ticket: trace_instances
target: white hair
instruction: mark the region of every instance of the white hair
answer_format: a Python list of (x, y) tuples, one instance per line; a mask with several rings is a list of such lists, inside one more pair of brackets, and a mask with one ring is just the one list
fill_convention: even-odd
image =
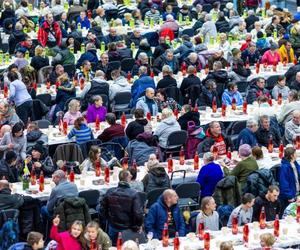
[(174, 20), (174, 19), (173, 15), (169, 14), (166, 16), (166, 20)]

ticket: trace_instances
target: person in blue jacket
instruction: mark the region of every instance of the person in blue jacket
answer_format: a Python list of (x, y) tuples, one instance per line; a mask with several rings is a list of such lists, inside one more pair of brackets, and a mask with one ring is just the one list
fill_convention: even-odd
[(281, 202), (282, 212), (290, 203), (294, 202), (297, 195), (300, 191), (300, 166), (296, 160), (296, 150), (292, 147), (287, 147), (284, 152), (284, 157), (281, 162), (279, 177), (280, 194), (279, 197)]
[(258, 124), (257, 120), (251, 118), (247, 120), (246, 124), (246, 128), (245, 128), (240, 132), (238, 136), (236, 148), (239, 148), (240, 145), (247, 144), (253, 147), (258, 145), (257, 139), (255, 133), (258, 129)]
[(151, 88), (155, 90), (155, 85), (154, 81), (151, 77), (147, 75), (147, 67), (143, 66), (142, 65), (139, 69), (139, 78), (136, 80), (134, 82), (131, 88), (131, 93), (132, 97), (130, 106), (133, 107), (135, 107), (138, 99), (139, 98), (144, 94), (147, 88)]
[(222, 103), (223, 103), (227, 106), (232, 105), (232, 101), (234, 97), (235, 98), (237, 107), (238, 106), (241, 106), (243, 103), (243, 99), (240, 92), (238, 90), (237, 84), (235, 83), (229, 83), (227, 87), (228, 88), (224, 90), (222, 97)]
[(154, 239), (162, 239), (162, 232), (164, 228), (164, 224), (167, 223), (168, 227), (169, 237), (174, 238), (177, 231), (180, 236), (185, 236), (185, 225), (183, 217), (180, 210), (179, 206), (177, 205), (178, 197), (175, 191), (171, 189), (166, 189), (163, 193), (159, 198), (158, 201), (151, 206), (145, 221), (145, 228), (147, 233), (152, 232)]
[(97, 64), (99, 61), (97, 54), (97, 51), (95, 45), (91, 43), (88, 43), (86, 46), (86, 52), (82, 54), (81, 55), (77, 62), (76, 67), (76, 68), (80, 68), (83, 64), (83, 62), (87, 60), (88, 61), (91, 63)]
[(85, 28), (88, 30), (90, 27), (90, 22), (88, 18), (86, 17), (86, 13), (85, 11), (81, 11), (80, 14), (81, 15), (77, 18), (76, 23), (77, 27), (80, 22), (80, 24), (82, 29)]

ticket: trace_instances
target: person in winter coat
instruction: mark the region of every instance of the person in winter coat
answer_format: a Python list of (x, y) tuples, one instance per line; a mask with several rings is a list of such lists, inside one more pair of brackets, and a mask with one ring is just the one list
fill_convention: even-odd
[(171, 109), (167, 108), (162, 110), (161, 122), (160, 122), (155, 130), (153, 135), (158, 137), (159, 142), (159, 146), (163, 147), (161, 148), (166, 148), (167, 144), (167, 140), (169, 135), (173, 132), (181, 130), (179, 123), (176, 120)]
[(17, 23), (15, 27), (15, 30), (10, 34), (8, 42), (9, 46), (9, 54), (14, 54), (16, 46), (19, 42), (21, 42), (25, 40), (25, 34), (22, 29), (23, 29), (22, 25), (19, 23)]
[[(178, 231), (179, 236), (185, 236), (185, 225), (184, 220), (178, 205), (177, 206), (178, 197), (175, 191), (171, 189), (166, 189), (163, 193), (159, 198), (158, 201), (151, 206), (145, 221), (145, 226), (146, 232), (153, 232), (153, 239), (162, 239), (162, 232), (164, 228), (164, 224), (167, 223), (168, 227), (169, 236), (173, 238)], [(174, 219), (167, 219), (172, 218)]]
[[(181, 84), (180, 86), (180, 90), (183, 97), (185, 98), (190, 95), (189, 94), (188, 91), (190, 87), (194, 86), (198, 86), (201, 91), (202, 83), (199, 77), (195, 75), (195, 71), (196, 69), (195, 67), (190, 65), (191, 66), (188, 66), (187, 72), (188, 76), (183, 79)], [(189, 101), (187, 100), (186, 100), (187, 102)]]
[(147, 68), (147, 75), (150, 75), (151, 73), (151, 68), (149, 64), (149, 59), (146, 53), (142, 52), (138, 55), (138, 58), (135, 63), (133, 67), (131, 72), (132, 76), (135, 76), (139, 74), (139, 69), (142, 65), (143, 66)]
[(53, 225), (51, 229), (50, 236), (50, 238), (54, 240), (58, 243), (57, 250), (65, 250), (69, 249), (76, 250), (81, 250), (82, 248), (82, 244), (81, 240), (83, 237), (84, 229), (83, 224), (81, 221), (75, 220), (72, 224), (70, 230), (71, 231), (67, 231), (59, 233), (58, 228), (59, 223), (60, 225), (60, 219), (57, 215), (53, 220)]
[(238, 148), (243, 144), (247, 144), (253, 147), (258, 145), (257, 139), (255, 133), (257, 131), (258, 127), (258, 123), (256, 119), (251, 118), (247, 120), (246, 124), (246, 128), (245, 128), (240, 132), (238, 136), (237, 143), (236, 147)]
[(174, 21), (174, 16), (173, 16), (170, 14), (166, 16), (166, 20), (161, 26), (160, 31), (162, 31), (166, 29), (169, 29), (173, 31), (174, 32), (178, 32), (179, 28), (179, 26), (175, 19)]
[(131, 102), (131, 107), (135, 107), (137, 101), (145, 91), (148, 87), (149, 88), (155, 89), (155, 85), (154, 81), (151, 77), (147, 75), (147, 67), (143, 66), (140, 66), (139, 71), (139, 77), (138, 79), (134, 81), (133, 85), (131, 87), (131, 93), (132, 97)]
[(241, 95), (239, 91), (236, 83), (229, 83), (227, 87), (223, 93), (222, 98), (222, 103), (228, 106), (232, 105), (233, 98), (234, 100), (235, 98), (236, 104), (237, 106), (241, 106), (243, 104), (243, 100)]
[(164, 54), (155, 59), (153, 66), (153, 70), (156, 75), (157, 75), (161, 72), (164, 65), (166, 65), (170, 66), (173, 71), (174, 74), (177, 74), (179, 70), (179, 64), (177, 59), (174, 55), (173, 51), (169, 49), (167, 49)]
[(81, 11), (80, 14), (81, 15), (77, 18), (76, 23), (77, 27), (80, 23), (81, 27), (82, 30), (84, 28), (88, 30), (89, 29), (91, 25), (89, 20), (86, 15), (86, 12), (85, 11)]
[(49, 66), (49, 58), (46, 56), (44, 56), (44, 51), (43, 47), (39, 46), (38, 45), (35, 49), (35, 56), (32, 57), (30, 64), (36, 71), (40, 71), (38, 70), (42, 68), (42, 67)]
[(216, 26), (214, 21), (212, 21), (212, 15), (210, 14), (206, 14), (205, 17), (204, 21), (205, 21), (203, 25), (200, 29), (200, 30), (199, 34), (204, 36), (204, 43), (209, 45), (210, 39), (216, 39), (217, 37), (217, 31)]
[(46, 20), (43, 23), (40, 27), (38, 31), (38, 40), (43, 47), (47, 46), (50, 47), (60, 46), (62, 42), (62, 33), (59, 25), (58, 22), (54, 21), (53, 15), (51, 13), (47, 13), (45, 17)]
[(265, 79), (261, 77), (260, 77), (258, 78), (257, 78), (256, 82), (252, 84), (248, 87), (248, 89), (246, 97), (247, 103), (252, 104), (259, 96), (263, 96), (263, 95), (269, 98), (270, 97), (270, 93), (269, 92), (265, 87)]
[(221, 130), (221, 128), (220, 123), (216, 121), (211, 121), (213, 122), (209, 123), (209, 127), (206, 132), (206, 137), (202, 143), (202, 147), (199, 147), (199, 154), (205, 152), (209, 152), (213, 150), (213, 147), (217, 147), (218, 151), (218, 155), (225, 155), (229, 147), (231, 150), (233, 147), (232, 143), (229, 137), (224, 135)]
[(293, 111), (292, 114), (292, 120), (291, 120), (285, 124), (285, 135), (284, 135), (286, 140), (289, 144), (293, 144), (297, 136), (300, 135), (300, 112), (298, 108), (297, 110)]
[(125, 136), (124, 129), (125, 128), (121, 125), (116, 123), (116, 117), (114, 113), (107, 113), (105, 119), (109, 126), (110, 127), (105, 128), (101, 134), (99, 135), (97, 139), (101, 140), (103, 142), (107, 142), (117, 137), (121, 137)]
[(152, 116), (156, 116), (158, 112), (158, 108), (157, 104), (154, 99), (154, 95), (155, 93), (154, 89), (150, 88), (147, 88), (145, 92), (145, 95), (138, 99), (136, 105), (136, 109), (141, 109), (145, 112), (143, 113), (146, 114), (149, 112), (150, 112)]
[(201, 188), (201, 197), (212, 196), (213, 192), (214, 194), (215, 187), (219, 181), (223, 178), (223, 172), (219, 164), (214, 163), (214, 157), (212, 153), (208, 152), (203, 155), (204, 164), (201, 168), (200, 170), (196, 181), (200, 184)]
[(142, 39), (139, 45), (138, 50), (136, 53), (135, 59), (137, 59), (140, 53), (146, 53), (149, 58), (152, 58), (153, 56), (151, 47), (147, 39)]
[(99, 61), (97, 55), (97, 51), (95, 45), (91, 43), (88, 43), (86, 46), (86, 52), (81, 55), (77, 62), (76, 67), (76, 68), (80, 68), (82, 66), (83, 62), (87, 60), (91, 63), (93, 63), (97, 64)]
[(5, 157), (5, 159), (1, 159), (0, 162), (0, 179), (5, 179), (9, 181), (9, 183), (14, 183), (19, 181), (19, 170), (17, 166), (16, 167), (17, 161), (17, 154), (13, 151), (8, 151)]
[(164, 65), (162, 69), (163, 78), (162, 79), (158, 81), (157, 85), (157, 89), (163, 89), (173, 87), (177, 87), (177, 82), (175, 78), (173, 77), (173, 73), (171, 67), (167, 65)]
[(233, 72), (235, 72), (238, 76), (240, 80), (245, 80), (250, 76), (251, 72), (251, 70), (250, 69), (245, 67), (244, 65), (244, 61), (241, 58), (241, 52), (239, 49), (235, 48), (232, 51), (233, 58), (232, 61), (232, 67)]
[(198, 99), (198, 106), (206, 106), (211, 107), (214, 97), (216, 100), (217, 106), (220, 107), (221, 105), (221, 101), (219, 97), (218, 93), (216, 90), (217, 86), (215, 80), (211, 79), (206, 80), (204, 86), (202, 89), (202, 93), (201, 93), (199, 98)]
[(65, 45), (62, 45), (59, 50), (53, 49), (58, 52), (56, 54), (52, 59), (52, 60), (51, 64), (54, 66), (58, 64), (65, 65), (70, 65), (68, 64), (74, 65), (75, 63), (75, 58), (74, 53), (71, 52), (69, 48)]
[(103, 106), (103, 101), (101, 96), (99, 95), (97, 95), (92, 97), (93, 101), (93, 103), (89, 105), (87, 111), (86, 115), (87, 123), (94, 123), (98, 116), (98, 118), (100, 122), (105, 121), (105, 117), (107, 113), (107, 108)]
[(127, 126), (125, 132), (129, 140), (134, 140), (140, 134), (146, 132), (152, 132), (152, 128), (151, 124), (148, 120), (144, 118), (144, 111), (141, 109), (135, 109), (134, 114), (135, 120), (130, 122)]
[(23, 197), (20, 195), (16, 194), (12, 194), (9, 186), (9, 182), (6, 180), (0, 180), (0, 207), (1, 211), (8, 209), (18, 209), (23, 205), (24, 201)]
[(153, 58), (154, 60), (158, 58), (159, 57), (164, 54), (167, 49), (170, 49), (170, 47), (167, 43), (166, 45), (166, 41), (165, 37), (159, 37), (159, 41), (158, 39), (159, 44), (160, 45), (156, 46), (153, 54)]
[(252, 42), (250, 42), (248, 48), (243, 51), (241, 55), (242, 60), (246, 63), (248, 62), (250, 66), (252, 66), (256, 64), (260, 59), (260, 54), (258, 50), (256, 50), (256, 44)]
[(132, 163), (134, 159), (138, 165), (141, 166), (145, 164), (150, 156), (151, 155), (156, 153), (157, 149), (157, 148), (152, 146), (153, 144), (153, 138), (152, 134), (148, 132), (143, 132), (145, 133), (138, 134), (136, 139), (129, 141), (128, 146), (127, 144), (126, 150), (128, 153), (129, 159)]
[(284, 125), (289, 121), (292, 119), (292, 112), (298, 109), (300, 103), (298, 95), (298, 92), (295, 90), (290, 90), (288, 94), (288, 103), (284, 104), (282, 108), (281, 107), (281, 111), (278, 115), (277, 113), (277, 119), (280, 124)]
[(192, 110), (191, 106), (188, 104), (182, 106), (181, 115), (178, 120), (177, 120), (182, 130), (188, 130), (188, 123), (189, 121), (193, 121), (197, 127), (200, 126), (200, 114), (197, 110), (197, 112), (193, 111)]
[(102, 200), (100, 204), (100, 214), (108, 220), (108, 224), (109, 229), (108, 234), (113, 244), (115, 244), (117, 239), (118, 232), (121, 232), (127, 229), (130, 229), (134, 231), (138, 231), (143, 223), (143, 215), (142, 204), (140, 204), (140, 200), (137, 191), (131, 188), (130, 187), (131, 173), (127, 170), (122, 170), (119, 174), (119, 181), (118, 186), (108, 189)]
[(278, 76), (277, 84), (274, 87), (272, 91), (272, 96), (276, 101), (278, 98), (279, 92), (282, 96), (282, 99), (287, 101), (290, 89), (287, 85), (286, 87), (286, 78), (283, 76)]
[(186, 58), (188, 57), (190, 53), (194, 52), (195, 50), (193, 43), (191, 41), (190, 37), (187, 35), (183, 35), (181, 38), (183, 43), (174, 51), (174, 55), (178, 57), (179, 61), (181, 62)]
[(132, 43), (134, 43), (137, 48), (139, 46), (142, 39), (141, 34), (141, 30), (137, 28), (135, 28), (132, 33), (128, 36), (126, 43), (127, 47), (129, 47), (130, 48)]
[(300, 166), (296, 160), (296, 150), (292, 147), (287, 147), (284, 152), (284, 157), (281, 162), (280, 170), (279, 175), (280, 199), (283, 210), (284, 209), (291, 203), (295, 201), (296, 196), (299, 192), (300, 188)]
[(20, 121), (20, 120), (13, 107), (9, 105), (9, 104), (6, 99), (2, 99), (1, 101), (0, 99), (0, 123), (1, 127), (4, 125), (8, 125), (12, 126), (16, 123)]
[(122, 92), (129, 92), (131, 91), (131, 87), (126, 78), (120, 74), (120, 70), (118, 69), (111, 71), (111, 76), (113, 80), (113, 82), (109, 87), (109, 100), (112, 102), (117, 93)]
[(34, 145), (38, 142), (40, 142), (46, 144), (48, 141), (48, 136), (41, 131), (38, 126), (37, 122), (30, 122), (29, 124), (28, 122), (27, 129), (26, 137), (27, 139), (27, 147), (30, 147)]

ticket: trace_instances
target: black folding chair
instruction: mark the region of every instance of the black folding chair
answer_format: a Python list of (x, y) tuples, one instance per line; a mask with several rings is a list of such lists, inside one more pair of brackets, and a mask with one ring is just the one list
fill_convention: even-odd
[(75, 75), (76, 69), (75, 65), (71, 64), (67, 64), (62, 67), (64, 67), (64, 71), (69, 74), (67, 75), (71, 78), (73, 78)]
[(249, 85), (250, 84), (246, 81), (239, 81), (237, 82), (236, 82), (238, 89), (239, 92), (243, 95), (247, 94), (246, 93), (247, 88)]
[(118, 18), (118, 11), (117, 9), (113, 9), (111, 10), (106, 10), (105, 13), (106, 19), (108, 22), (112, 20), (113, 18), (114, 20)]
[(197, 182), (190, 182), (186, 183), (183, 183), (177, 186), (175, 190), (179, 198), (178, 203), (179, 207), (197, 207), (199, 206), (200, 194), (200, 184)]
[(47, 94), (40, 94), (36, 96), (36, 100), (37, 99), (43, 102), (46, 106), (50, 107), (52, 104), (51, 102), (52, 98), (50, 94), (46, 93)]
[(101, 140), (97, 139), (93, 139), (95, 140), (90, 140), (83, 143), (81, 143), (79, 144), (83, 155), (85, 159), (86, 157), (87, 159), (89, 151), (92, 145), (93, 146), (97, 146), (101, 144)]
[(85, 199), (87, 205), (88, 205), (89, 209), (89, 213), (93, 219), (98, 217), (98, 213), (96, 210), (96, 206), (98, 205), (99, 201), (100, 194), (98, 190), (84, 190), (86, 191), (82, 191), (77, 195), (80, 197), (84, 199)]
[(278, 75), (274, 75), (270, 76), (270, 77), (266, 79), (266, 84), (265, 88), (269, 90), (272, 90), (276, 84), (278, 80), (279, 75), (278, 77)]
[(181, 130), (177, 131), (175, 131), (169, 134), (168, 138), (167, 139), (167, 144), (166, 148), (162, 148), (162, 153), (164, 153), (164, 157), (166, 160), (166, 156), (171, 153), (174, 153), (179, 152), (180, 148), (186, 143), (187, 137), (187, 131)]
[(191, 37), (195, 36), (194, 35), (194, 29), (192, 28), (188, 28), (190, 29), (185, 29), (181, 32), (181, 36), (186, 35), (190, 36)]
[(231, 123), (231, 124), (227, 129), (226, 134), (229, 135), (238, 135), (245, 127), (246, 129), (246, 121), (238, 121)]
[(156, 188), (158, 189), (154, 189), (150, 191), (147, 195), (147, 201), (146, 208), (150, 209), (149, 208), (156, 202), (157, 202), (157, 201), (160, 196), (167, 188)]
[(127, 91), (129, 92), (118, 92), (115, 96), (112, 102), (112, 107), (111, 107), (113, 112), (130, 112), (129, 104), (132, 96), (131, 97), (131, 92)]
[(131, 72), (133, 67), (135, 63), (135, 59), (131, 58), (124, 58), (121, 62), (121, 70), (127, 73), (127, 72)]
[(178, 104), (180, 100), (180, 94), (181, 96), (179, 89), (176, 87), (167, 87), (169, 88), (165, 88), (166, 95), (171, 98), (173, 98)]
[(203, 4), (202, 7), (203, 7), (203, 11), (207, 12), (208, 14), (212, 8), (212, 5), (210, 4)]
[(276, 182), (279, 183), (279, 176), (281, 164), (278, 164), (274, 166), (269, 170), (271, 171)]

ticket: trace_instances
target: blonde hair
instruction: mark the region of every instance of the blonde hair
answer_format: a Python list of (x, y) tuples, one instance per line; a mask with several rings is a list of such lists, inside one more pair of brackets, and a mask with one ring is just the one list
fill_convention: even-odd
[(273, 246), (276, 240), (274, 236), (272, 235), (274, 234), (268, 233), (263, 233), (265, 234), (260, 235), (260, 240), (265, 243), (266, 246), (269, 247)]
[(42, 56), (42, 55), (44, 52), (44, 48), (40, 46), (37, 46), (35, 49), (35, 56)]
[(80, 102), (78, 100), (74, 99), (70, 101), (68, 105), (69, 111), (72, 112), (77, 112), (77, 107), (80, 106)]
[(129, 240), (125, 242), (124, 243), (122, 246), (121, 250), (139, 250), (139, 248), (137, 244), (137, 243), (132, 240)]
[(226, 242), (222, 242), (220, 246), (220, 250), (233, 250), (233, 248), (234, 250), (232, 241), (224, 241)]
[(69, 78), (67, 73), (65, 73), (63, 74), (57, 78), (59, 82), (64, 83), (69, 81)]
[(173, 114), (172, 110), (168, 108), (166, 108), (162, 110), (162, 115), (164, 118), (168, 118), (172, 116)]

